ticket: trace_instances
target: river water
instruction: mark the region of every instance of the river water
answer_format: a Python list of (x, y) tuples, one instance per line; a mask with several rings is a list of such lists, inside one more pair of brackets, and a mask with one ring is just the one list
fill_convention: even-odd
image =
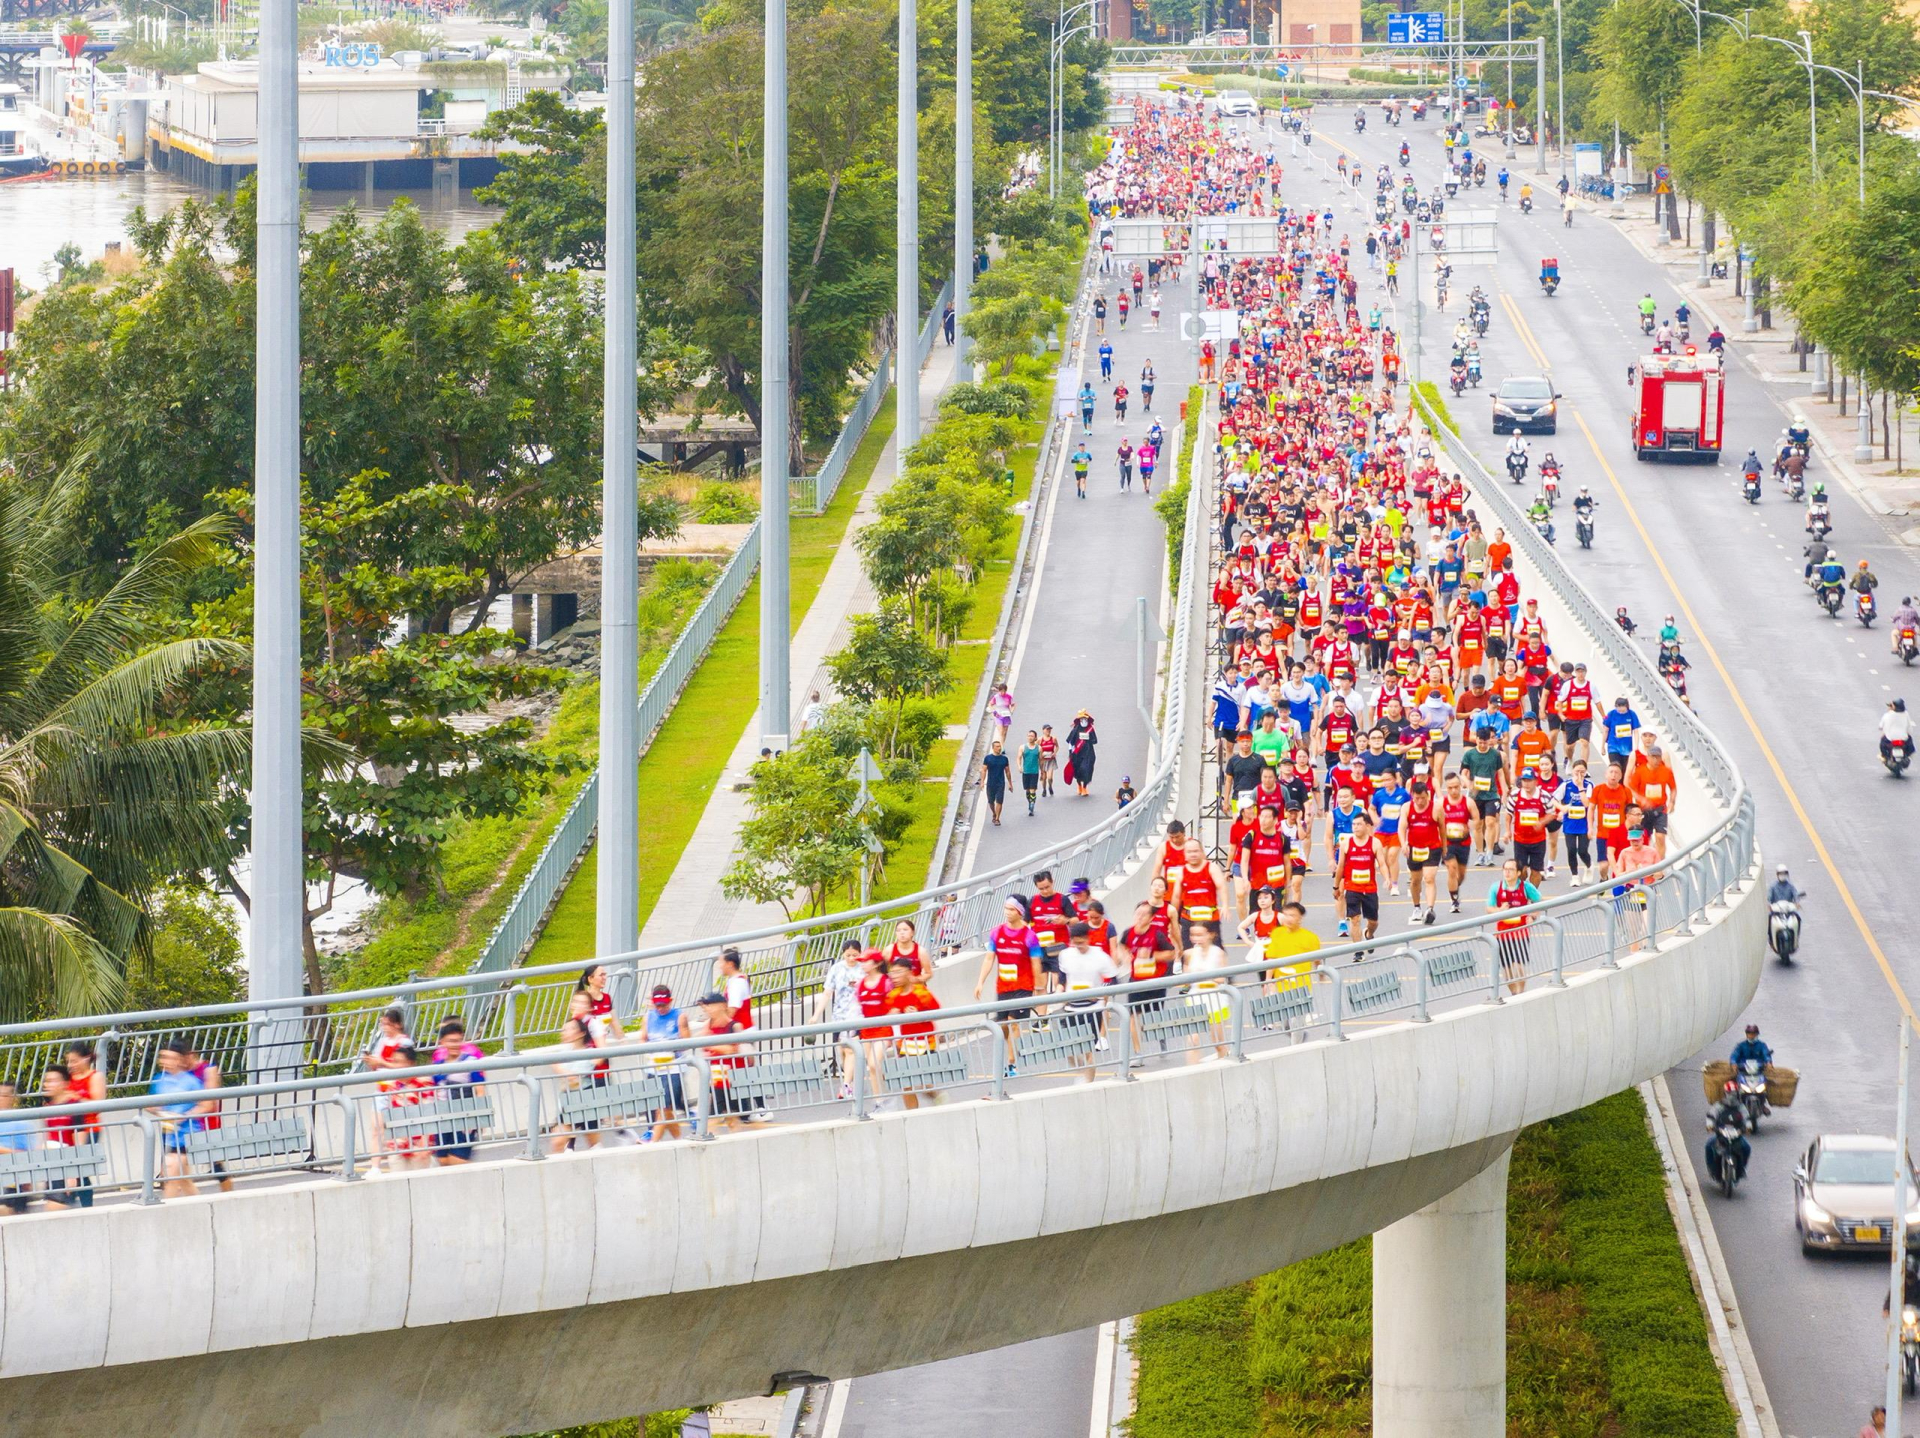
[[(88, 260), (99, 258), (110, 242), (126, 240), (126, 218), (137, 207), (144, 207), (150, 216), (170, 211), (189, 198), (208, 193), (152, 169), (104, 179), (77, 179), (0, 185), (0, 269), (15, 268), (21, 283), (36, 289), (45, 285), (55, 252), (71, 240)], [(499, 211), (477, 204), (468, 191), (461, 191), (455, 203), (435, 209), (430, 191), (376, 191), (375, 204), (382, 208), (403, 195), (417, 204), (429, 225), (457, 238), (491, 222)], [(307, 222), (310, 228), (322, 227), (360, 195), (356, 192), (312, 192), (308, 198)]]

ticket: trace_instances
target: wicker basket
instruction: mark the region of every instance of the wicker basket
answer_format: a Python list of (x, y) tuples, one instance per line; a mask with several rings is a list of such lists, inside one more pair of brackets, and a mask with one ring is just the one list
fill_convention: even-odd
[(1777, 1065), (1769, 1065), (1765, 1071), (1767, 1103), (1775, 1109), (1790, 1107), (1796, 1095), (1799, 1076), (1797, 1071)]
[(1702, 1072), (1705, 1101), (1711, 1106), (1721, 1101), (1725, 1086), (1735, 1075), (1735, 1066), (1727, 1060), (1714, 1060), (1704, 1065)]

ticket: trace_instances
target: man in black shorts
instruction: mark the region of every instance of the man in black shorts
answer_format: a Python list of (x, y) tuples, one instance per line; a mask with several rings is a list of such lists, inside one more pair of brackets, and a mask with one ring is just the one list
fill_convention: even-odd
[(1461, 756), (1460, 769), (1476, 808), (1475, 833), (1481, 858), (1490, 863), (1491, 856), (1504, 853), (1500, 840), (1501, 804), (1507, 789), (1508, 779), (1505, 761), (1493, 746), (1493, 734), (1489, 728), (1480, 728), (1474, 734), (1474, 747)]

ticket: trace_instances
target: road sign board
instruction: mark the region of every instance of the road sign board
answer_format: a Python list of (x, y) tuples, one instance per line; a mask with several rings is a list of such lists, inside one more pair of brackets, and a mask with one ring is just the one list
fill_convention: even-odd
[(1388, 44), (1393, 45), (1416, 45), (1442, 42), (1445, 38), (1445, 14), (1439, 10), (1388, 15)]
[(1198, 340), (1204, 338), (1207, 332), (1207, 324), (1205, 318), (1198, 314), (1189, 314), (1183, 319), (1182, 330), (1183, 336), (1190, 340)]
[(882, 778), (882, 772), (867, 749), (862, 748), (849, 771), (848, 778), (865, 783), (879, 783)]

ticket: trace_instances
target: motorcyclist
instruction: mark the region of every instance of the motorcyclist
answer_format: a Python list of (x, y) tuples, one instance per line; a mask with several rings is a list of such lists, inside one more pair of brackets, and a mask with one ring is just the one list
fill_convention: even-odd
[(1518, 199), (1523, 208), (1532, 206), (1532, 188), (1530, 183), (1523, 181), (1519, 190)]
[(1469, 382), (1477, 383), (1482, 372), (1481, 356), (1476, 339), (1470, 339), (1463, 356), (1466, 364)]
[(1848, 582), (1848, 588), (1857, 594), (1870, 595), (1877, 587), (1879, 582), (1878, 577), (1872, 574), (1868, 560), (1864, 558), (1858, 562), (1857, 570)]
[(1637, 309), (1644, 326), (1650, 328), (1650, 321), (1654, 318), (1657, 308), (1656, 304), (1650, 294), (1646, 292), (1638, 303)]
[(1675, 344), (1676, 337), (1674, 327), (1670, 321), (1660, 323), (1656, 331), (1654, 343), (1656, 352), (1671, 352)]
[(1572, 502), (1577, 517), (1583, 520), (1591, 519), (1593, 512), (1597, 507), (1597, 501), (1591, 494), (1587, 485), (1581, 485)]
[(1903, 630), (1911, 630), (1920, 636), (1920, 610), (1916, 610), (1912, 596), (1902, 596), (1900, 607), (1893, 612), (1890, 630), (1891, 652), (1896, 655), (1900, 653), (1901, 635)]
[(1399, 150), (1399, 161), (1402, 166), (1407, 165), (1410, 161), (1410, 148), (1408, 142), (1403, 140)]
[(1457, 348), (1451, 359), (1449, 367), (1450, 381), (1455, 392), (1459, 393), (1465, 386), (1468, 376), (1467, 362), (1464, 353)]
[(1903, 698), (1896, 698), (1890, 701), (1880, 720), (1880, 751), (1883, 757), (1891, 757), (1897, 749), (1911, 755), (1913, 747), (1911, 720)]
[(1804, 571), (1804, 578), (1811, 584), (1816, 571), (1824, 566), (1831, 551), (1824, 539), (1816, 538), (1805, 546), (1805, 553), (1808, 561)]
[(1716, 323), (1707, 337), (1707, 344), (1710, 354), (1720, 355), (1724, 350), (1727, 339)]
[[(1740, 1102), (1736, 1084), (1730, 1079), (1723, 1088), (1720, 1099), (1707, 1118), (1710, 1135), (1706, 1148), (1706, 1159), (1709, 1172), (1715, 1169), (1716, 1149), (1720, 1140), (1719, 1132), (1722, 1127), (1731, 1126), (1737, 1130), (1744, 1130), (1746, 1122), (1744, 1109)], [(1736, 1181), (1744, 1178), (1752, 1147), (1743, 1132), (1738, 1132), (1731, 1142), (1735, 1161)]]
[(1537, 491), (1528, 511), (1529, 518), (1550, 545), (1555, 542), (1555, 530), (1551, 520), (1552, 509), (1548, 502), (1545, 491)]
[(1776, 866), (1775, 878), (1767, 893), (1767, 903), (1798, 903), (1806, 896), (1804, 891), (1790, 881), (1788, 865), (1780, 864)]
[(1839, 592), (1848, 580), (1844, 566), (1833, 552), (1829, 551), (1815, 575), (1815, 591), (1816, 599), (1824, 602), (1828, 591)]
[(1510, 473), (1524, 475), (1529, 459), (1529, 447), (1524, 437), (1516, 431), (1511, 437), (1505, 455), (1505, 464)]
[(1664, 617), (1662, 626), (1658, 632), (1657, 639), (1662, 646), (1673, 645), (1677, 646), (1679, 639), (1679, 635), (1674, 615), (1669, 614)]
[(1742, 464), (1742, 470), (1743, 476), (1756, 477), (1762, 473), (1764, 467), (1755, 449), (1750, 448)]
[[(1763, 1069), (1773, 1064), (1773, 1056), (1769, 1046), (1760, 1039), (1759, 1025), (1750, 1023), (1745, 1028), (1745, 1038), (1732, 1049), (1730, 1059), (1737, 1071), (1748, 1059), (1758, 1059)], [(1785, 874), (1784, 866), (1778, 872)], [(1787, 888), (1792, 889), (1790, 883)]]

